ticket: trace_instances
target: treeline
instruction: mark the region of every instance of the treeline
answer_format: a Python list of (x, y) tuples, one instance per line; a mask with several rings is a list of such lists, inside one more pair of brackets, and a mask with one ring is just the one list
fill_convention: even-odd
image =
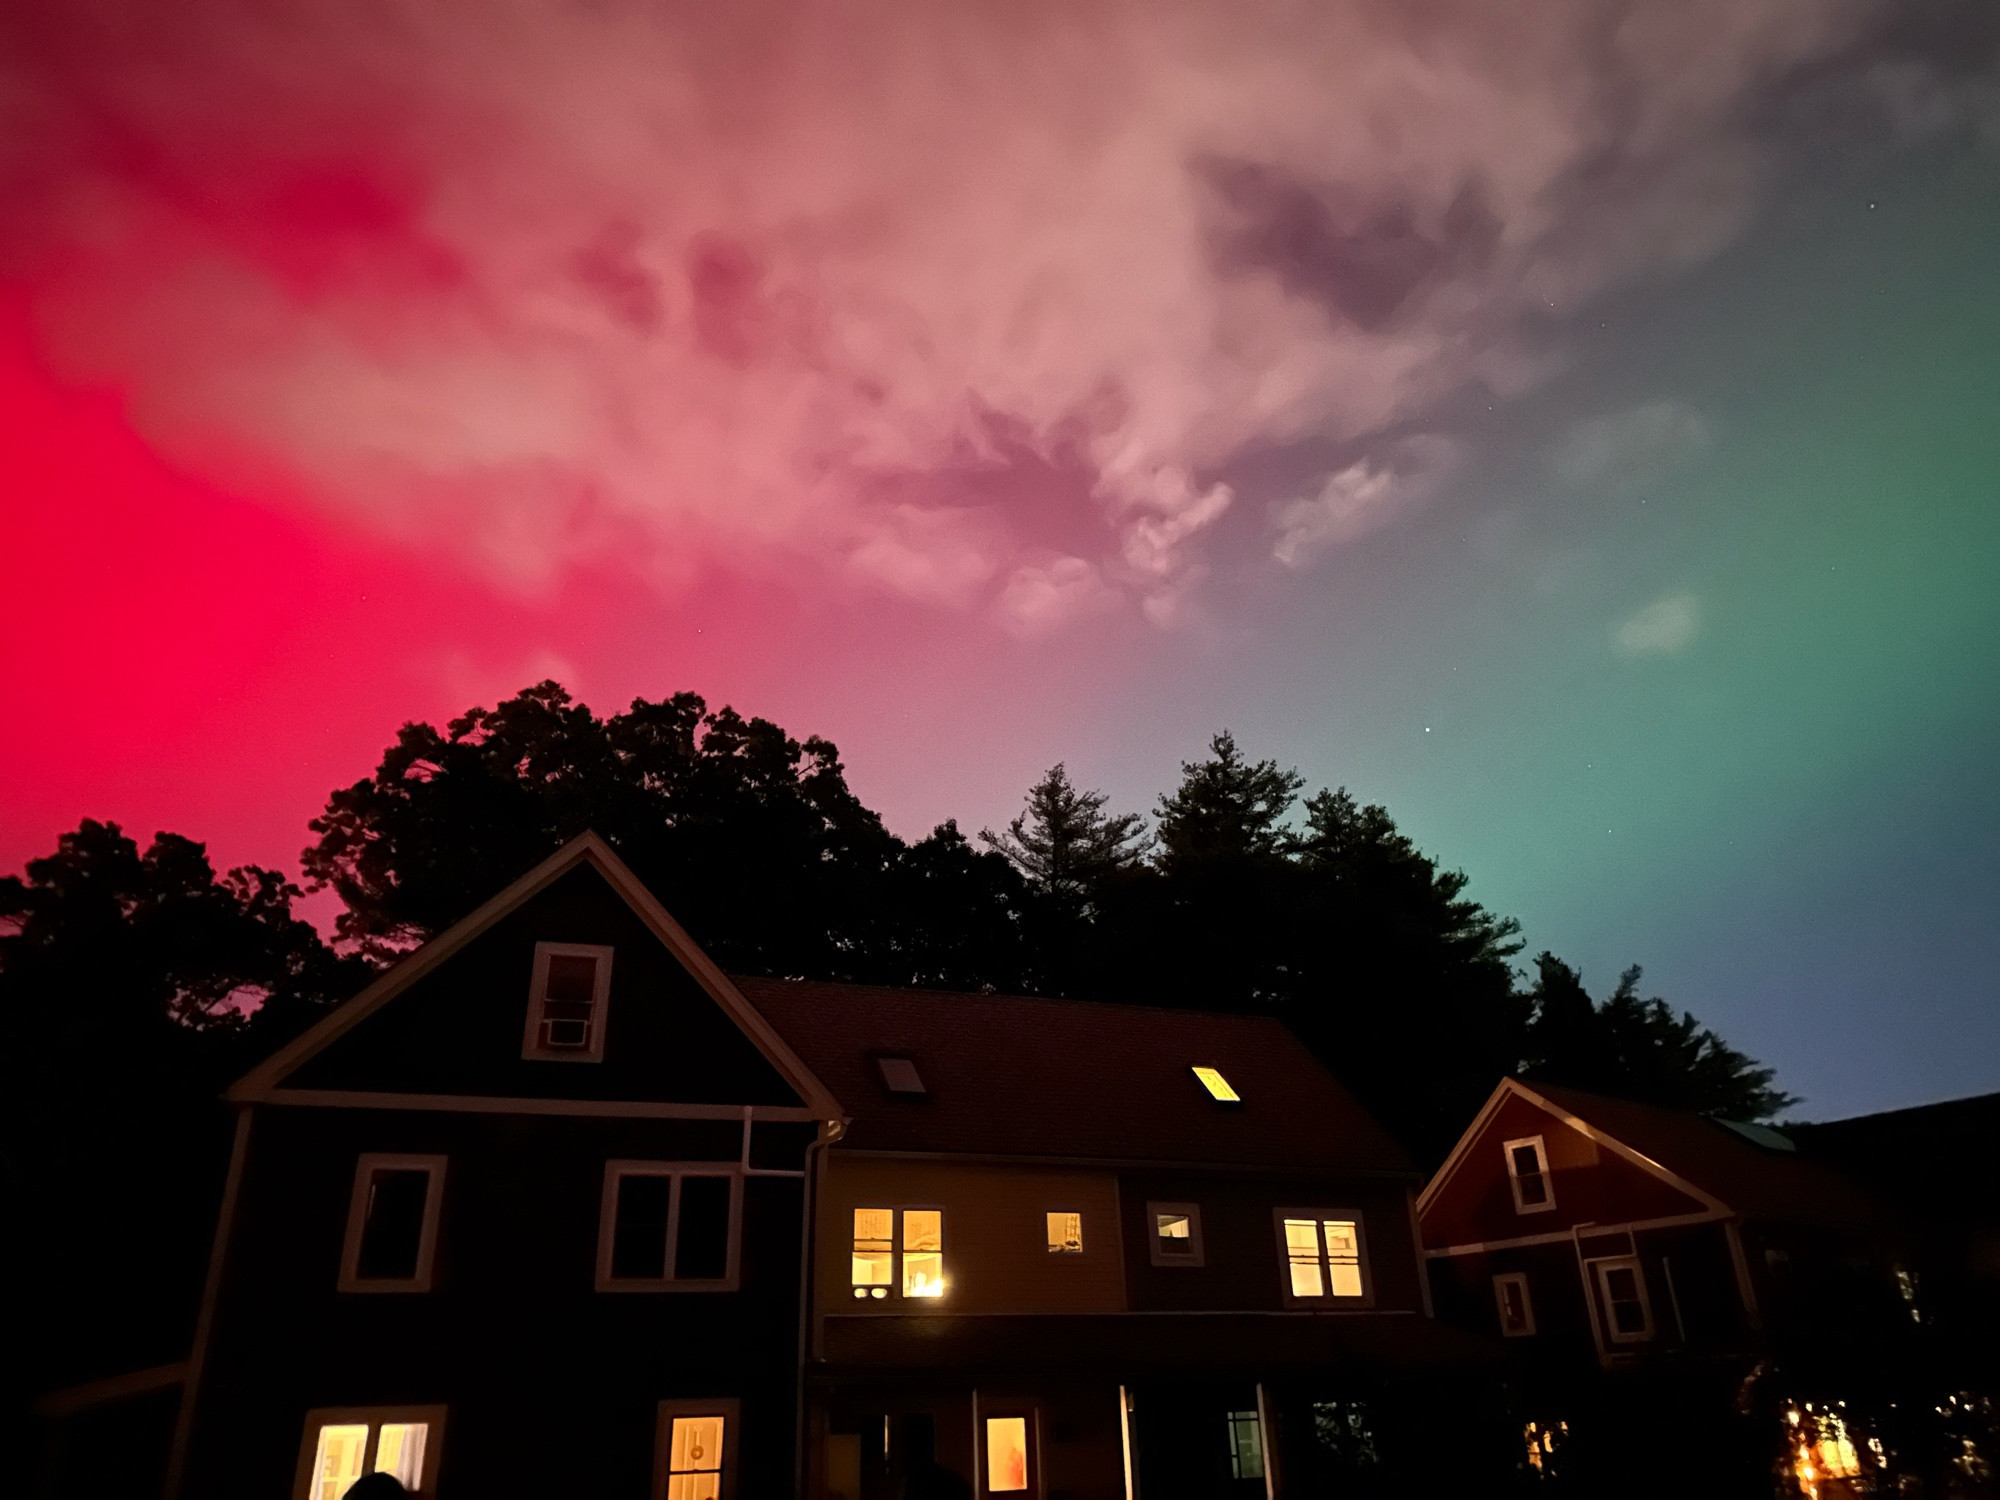
[[(1265, 1012), (1281, 1017), (1426, 1163), (1439, 1157), (1501, 1075), (1520, 1074), (1742, 1119), (1765, 1118), (1790, 1102), (1761, 1068), (1686, 1015), (1638, 994), (1636, 967), (1600, 1002), (1575, 971), (1545, 952), (1523, 974), (1517, 926), (1465, 897), (1466, 876), (1440, 867), (1399, 832), (1387, 812), (1333, 788), (1305, 797), (1300, 777), (1218, 735), (1148, 816), (1122, 812), (1052, 768), (1008, 827), (968, 837), (949, 820), (915, 843), (898, 838), (850, 790), (835, 746), (682, 694), (601, 718), (548, 682), (445, 726), (406, 725), (371, 776), (332, 795), (302, 859), (308, 887), (334, 891), (342, 905), (331, 946), (295, 912), (304, 892), (277, 873), (249, 866), (217, 876), (200, 844), (163, 832), (143, 851), (115, 825), (86, 821), (21, 877), (0, 878), (0, 1006), (7, 1018), (5, 1171), (38, 1232), (13, 1238), (15, 1284), (77, 1289), (39, 1359), (54, 1379), (184, 1353), (185, 1293), (197, 1284), (225, 1148), (217, 1092), (235, 1075), (576, 834), (595, 827), (727, 970)], [(134, 1262), (133, 1230), (152, 1247)]]

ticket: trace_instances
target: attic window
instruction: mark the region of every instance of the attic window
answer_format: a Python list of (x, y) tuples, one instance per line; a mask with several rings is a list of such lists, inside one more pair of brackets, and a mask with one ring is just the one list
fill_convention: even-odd
[(1520, 1214), (1552, 1210), (1555, 1206), (1544, 1139), (1538, 1135), (1504, 1142), (1503, 1152), (1516, 1212)]
[(901, 1056), (878, 1056), (875, 1060), (884, 1084), (889, 1091), (902, 1094), (923, 1095), (927, 1090), (912, 1059)]
[(1213, 1100), (1219, 1103), (1241, 1103), (1241, 1098), (1222, 1073), (1212, 1066), (1196, 1065), (1191, 1070)]
[(596, 1062), (601, 1060), (613, 951), (609, 946), (554, 943), (538, 943), (535, 948), (522, 1056), (528, 1059)]

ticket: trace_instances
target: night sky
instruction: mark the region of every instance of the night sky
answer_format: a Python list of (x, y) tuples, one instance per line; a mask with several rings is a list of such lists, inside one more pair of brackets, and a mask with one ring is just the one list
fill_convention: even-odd
[(1770, 0), (1351, 3), (774, 4), (52, 3), (0, 18), (0, 702), (0, 869), (14, 870), (86, 815), (206, 838), (216, 859), (291, 867), (328, 789), (364, 775), (405, 718), (441, 719), (550, 675), (602, 711), (687, 688), (840, 743), (855, 789), (908, 837), (944, 818), (997, 827), (1050, 762), (1144, 810), (1215, 731), (1373, 801), (1602, 992), (1625, 966), (1763, 1060), (1818, 1118), (2000, 1087), (2000, 71), (1991, 6)]

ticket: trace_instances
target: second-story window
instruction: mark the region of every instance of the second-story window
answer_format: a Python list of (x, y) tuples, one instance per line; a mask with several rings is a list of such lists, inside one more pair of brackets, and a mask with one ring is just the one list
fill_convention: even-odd
[(1516, 1212), (1522, 1214), (1554, 1209), (1555, 1205), (1543, 1136), (1537, 1136), (1504, 1142), (1503, 1150)]
[(541, 1060), (597, 1062), (602, 1060), (613, 950), (607, 946), (539, 942), (535, 949), (522, 1057)]
[(636, 1161), (613, 1161), (607, 1164), (596, 1283), (598, 1291), (732, 1291), (736, 1283), (736, 1178), (730, 1171), (678, 1164)]
[(1150, 1233), (1151, 1263), (1156, 1266), (1201, 1267), (1205, 1261), (1199, 1205), (1189, 1203), (1148, 1202), (1146, 1211)]
[(851, 1259), (851, 1284), (856, 1298), (884, 1299), (897, 1290), (904, 1298), (933, 1299), (944, 1296), (945, 1278), (941, 1210), (920, 1208), (856, 1208), (853, 1215), (853, 1245)]
[(368, 1154), (359, 1157), (352, 1193), (338, 1289), (350, 1292), (429, 1292), (431, 1285), (442, 1187), (446, 1163), (445, 1157)]
[(1082, 1216), (1080, 1212), (1064, 1211), (1051, 1211), (1046, 1214), (1047, 1250), (1052, 1254), (1080, 1254), (1082, 1250)]
[(1289, 1301), (1313, 1305), (1347, 1302), (1366, 1305), (1369, 1295), (1361, 1216), (1354, 1211), (1326, 1210), (1316, 1211), (1280, 1210), (1278, 1215), (1285, 1259), (1285, 1290)]

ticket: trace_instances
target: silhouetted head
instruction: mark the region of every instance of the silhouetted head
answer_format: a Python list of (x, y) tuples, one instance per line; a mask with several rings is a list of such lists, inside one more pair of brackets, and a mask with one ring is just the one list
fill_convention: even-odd
[(345, 1491), (343, 1500), (406, 1500), (410, 1493), (396, 1477), (388, 1473), (378, 1471), (363, 1476)]

